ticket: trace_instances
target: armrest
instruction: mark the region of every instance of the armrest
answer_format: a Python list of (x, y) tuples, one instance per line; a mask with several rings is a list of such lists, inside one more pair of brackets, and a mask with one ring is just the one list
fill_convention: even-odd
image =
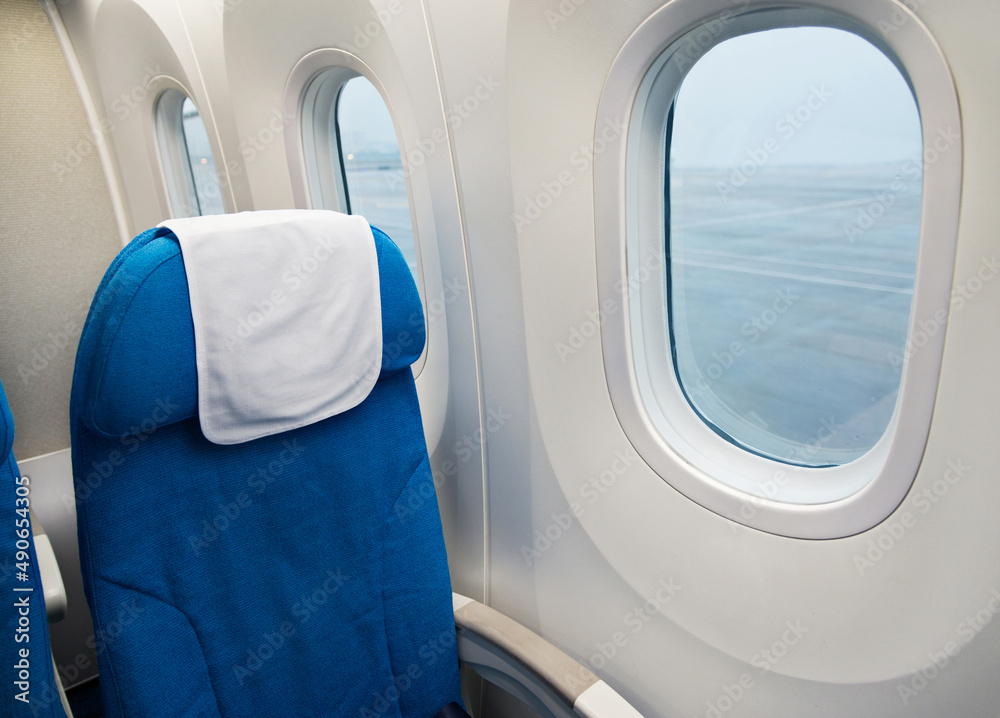
[(52, 545), (37, 517), (32, 514), (31, 521), (34, 545), (42, 586), (47, 617), (50, 623), (58, 622), (64, 618), (67, 606), (67, 595)]
[(470, 598), (453, 593), (453, 605), (457, 630), (459, 659), (488, 681), (508, 691), (548, 718), (643, 718), (632, 706), (594, 673), (530, 630), (501, 613)]
[[(50, 624), (62, 620), (65, 616), (68, 603), (66, 591), (51, 542), (37, 516), (31, 513), (32, 536), (42, 587), (47, 619)], [(69, 704), (54, 654), (50, 655), (55, 685), (65, 715), (69, 718), (73, 718), (73, 713)]]

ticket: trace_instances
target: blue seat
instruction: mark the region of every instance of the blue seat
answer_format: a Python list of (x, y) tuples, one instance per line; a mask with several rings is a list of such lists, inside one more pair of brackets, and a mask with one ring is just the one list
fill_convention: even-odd
[(2, 715), (14, 718), (25, 716), (49, 718), (65, 718), (52, 661), (45, 604), (39, 564), (32, 539), (31, 518), (29, 512), (32, 486), (29, 477), (21, 475), (12, 452), (14, 437), (14, 423), (4, 390), (0, 387), (0, 454), (4, 457), (0, 477), (0, 590), (3, 596), (0, 625), (3, 637), (0, 641), (0, 663), (9, 679), (3, 683), (6, 694), (1, 702), (9, 708)]
[(343, 413), (291, 431), (231, 445), (210, 444), (199, 426), (194, 332), (185, 269), (177, 238), (169, 229), (159, 228), (139, 234), (115, 259), (96, 293), (78, 349), (71, 401), (72, 448), (84, 584), (96, 631), (104, 631), (104, 650), (97, 655), (106, 718), (261, 716), (432, 716), (461, 698), (452, 597), (437, 502), (397, 511), (397, 502), (434, 493), (410, 363), (423, 351), (424, 330), (418, 293), (401, 253), (386, 235), (373, 229), (377, 255), (385, 353), (377, 383), (363, 403)]

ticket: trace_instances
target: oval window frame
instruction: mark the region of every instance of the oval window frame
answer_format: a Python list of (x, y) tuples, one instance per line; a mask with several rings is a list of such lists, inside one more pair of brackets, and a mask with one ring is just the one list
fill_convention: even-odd
[(171, 217), (187, 217), (200, 216), (200, 204), (187, 151), (182, 119), (182, 108), (185, 101), (191, 99), (186, 90), (179, 86), (169, 86), (158, 94), (154, 103), (154, 118), (156, 143), (163, 182), (167, 196)]
[[(622, 311), (610, 313), (602, 324), (602, 344), (607, 382), (616, 414), (638, 453), (671, 486), (711, 511), (746, 526), (787, 537), (821, 539), (853, 535), (882, 522), (902, 501), (917, 474), (930, 426), (945, 335), (940, 331), (904, 362), (896, 409), (884, 435), (865, 456), (840, 466), (819, 468), (794, 466), (753, 454), (717, 435), (701, 418), (684, 397), (669, 355), (660, 366), (650, 366), (643, 342), (651, 341), (649, 326), (667, 327), (663, 247), (650, 256), (655, 224), (662, 240), (663, 202), (664, 156), (649, 152), (657, 124), (665, 124), (667, 111), (686, 74), (686, 69), (672, 84), (656, 86), (658, 70), (681, 51), (696, 53), (687, 70), (707, 51), (732, 37), (762, 30), (802, 26), (826, 26), (851, 32), (871, 42), (895, 64), (912, 89), (920, 114), (925, 156), (942, 128), (957, 132), (956, 146), (924, 166), (920, 237), (908, 339), (915, 337), (919, 321), (948, 310), (954, 262), (961, 191), (962, 143), (958, 98), (947, 62), (927, 28), (903, 5), (893, 0), (818, 1), (794, 6), (754, 1), (676, 0), (651, 15), (628, 39), (612, 66), (602, 93), (596, 128), (620, 121), (626, 128), (625, 141), (595, 157), (595, 218), (600, 302), (621, 305)], [(640, 281), (643, 274), (658, 276), (662, 281)]]

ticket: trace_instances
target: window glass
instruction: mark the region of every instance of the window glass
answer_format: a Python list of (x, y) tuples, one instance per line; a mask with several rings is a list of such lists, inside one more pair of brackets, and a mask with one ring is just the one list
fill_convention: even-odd
[(194, 187), (193, 205), (191, 215), (223, 214), (225, 210), (222, 202), (220, 186), (205, 126), (195, 105), (189, 98), (185, 98), (181, 108), (182, 130), (186, 156)]
[(886, 431), (896, 404), (912, 300), (921, 208), (922, 140), (918, 110), (907, 82), (885, 54), (857, 35), (832, 28), (804, 27), (771, 30), (739, 36), (717, 45), (694, 64), (678, 92), (667, 125), (665, 232), (669, 268), (666, 296), (675, 371), (690, 405), (718, 434), (755, 453), (794, 464), (820, 466), (844, 464), (865, 454)]
[(392, 238), (403, 254), (414, 276), (418, 277), (417, 261), (405, 175), (396, 132), (387, 106), (376, 88), (367, 78), (356, 76), (345, 83), (338, 96), (336, 110), (330, 117), (328, 129), (331, 137), (338, 137), (338, 142), (330, 142), (331, 151), (340, 155), (332, 158), (334, 167), (342, 166), (346, 188), (346, 208), (350, 213), (361, 215)]
[(155, 114), (158, 149), (172, 217), (183, 217), (224, 213), (220, 186), (205, 126), (194, 103), (182, 92), (176, 89), (167, 89), (157, 99)]

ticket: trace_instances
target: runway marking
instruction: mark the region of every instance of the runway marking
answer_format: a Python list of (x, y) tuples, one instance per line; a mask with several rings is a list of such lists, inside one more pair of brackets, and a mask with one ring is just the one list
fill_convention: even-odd
[(790, 279), (806, 282), (863, 289), (893, 293), (912, 295), (912, 289), (904, 289), (880, 285), (810, 276), (799, 275), (788, 273), (742, 267), (681, 259), (674, 262), (685, 265), (766, 276)]
[(758, 256), (738, 253), (734, 253), (717, 250), (692, 249), (682, 251), (681, 254), (705, 254), (737, 259), (743, 259), (761, 262), (766, 262), (824, 269), (835, 271), (843, 271), (869, 274), (913, 280), (915, 274), (884, 270), (860, 268), (801, 260), (795, 260), (780, 258)]
[(843, 200), (795, 208), (754, 213), (732, 217), (710, 219), (684, 224), (673, 225), (672, 230), (685, 229), (734, 223), (754, 219), (777, 217), (808, 213), (816, 210), (841, 208), (873, 203), (878, 201), (877, 195), (875, 194), (864, 198), (848, 200)]

